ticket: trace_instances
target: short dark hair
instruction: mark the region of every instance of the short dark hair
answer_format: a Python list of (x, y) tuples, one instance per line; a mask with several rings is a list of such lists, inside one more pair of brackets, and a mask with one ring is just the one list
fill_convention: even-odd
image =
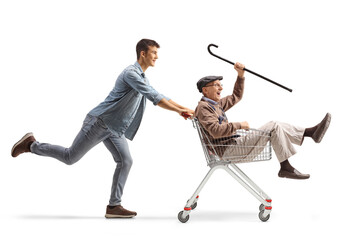
[(140, 57), (141, 50), (142, 51), (143, 51), (147, 52), (149, 48), (149, 46), (154, 46), (158, 48), (160, 48), (160, 46), (156, 41), (148, 39), (142, 39), (137, 43), (136, 47), (137, 59), (141, 58)]

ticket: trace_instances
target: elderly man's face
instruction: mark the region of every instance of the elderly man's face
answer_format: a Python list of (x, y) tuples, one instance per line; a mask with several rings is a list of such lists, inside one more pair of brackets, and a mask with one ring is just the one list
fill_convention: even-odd
[(217, 80), (209, 83), (204, 87), (203, 87), (202, 91), (204, 95), (204, 96), (217, 102), (221, 99), (221, 91), (223, 90), (222, 85), (220, 82), (220, 80)]

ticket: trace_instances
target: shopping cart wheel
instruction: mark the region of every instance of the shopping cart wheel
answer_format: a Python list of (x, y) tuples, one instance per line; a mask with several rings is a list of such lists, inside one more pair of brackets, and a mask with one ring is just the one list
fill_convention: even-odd
[(259, 207), (260, 212), (261, 211), (265, 209), (265, 205), (263, 204), (262, 203)]
[(268, 214), (265, 218), (264, 215), (264, 210), (262, 210), (258, 213), (260, 214), (258, 215), (260, 220), (264, 222), (265, 222), (270, 218), (270, 214)]
[(191, 206), (191, 207), (193, 211), (197, 206), (197, 202), (196, 202), (192, 205)]
[(180, 211), (178, 214), (178, 220), (183, 223), (186, 223), (189, 219), (190, 215), (188, 215), (184, 218), (182, 217), (183, 213), (183, 211)]

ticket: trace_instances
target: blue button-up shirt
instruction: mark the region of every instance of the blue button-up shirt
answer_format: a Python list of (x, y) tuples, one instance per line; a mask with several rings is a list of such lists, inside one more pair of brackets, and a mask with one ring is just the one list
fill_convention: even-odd
[(159, 93), (149, 84), (149, 81), (145, 75), (139, 63), (135, 61), (135, 64), (127, 67), (123, 71), (118, 77), (114, 87), (105, 100), (89, 112), (89, 115), (95, 116), (101, 119), (111, 132), (119, 136), (125, 135), (125, 137), (131, 140), (133, 139), (140, 125), (144, 112), (146, 104), (146, 99), (149, 99), (155, 106), (159, 103), (161, 99), (165, 98), (170, 101), (170, 99)]

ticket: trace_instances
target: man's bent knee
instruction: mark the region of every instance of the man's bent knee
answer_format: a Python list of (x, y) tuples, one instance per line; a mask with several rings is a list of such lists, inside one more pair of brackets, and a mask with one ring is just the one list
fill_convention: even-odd
[(72, 154), (70, 150), (68, 149), (66, 149), (65, 154), (64, 163), (67, 165), (72, 165), (79, 161), (81, 159), (83, 155), (76, 154)]

